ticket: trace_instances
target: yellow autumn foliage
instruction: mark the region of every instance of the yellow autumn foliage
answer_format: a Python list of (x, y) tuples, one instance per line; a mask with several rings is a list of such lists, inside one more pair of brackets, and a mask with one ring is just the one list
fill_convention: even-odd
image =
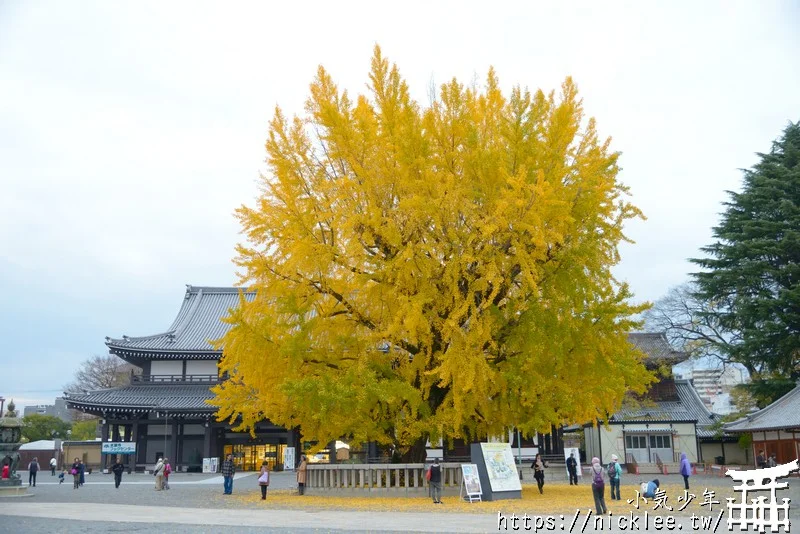
[(447, 82), (429, 107), (414, 101), (396, 66), (389, 64), (377, 46), (372, 57), (368, 93), (351, 99), (321, 66), (311, 86), (303, 117), (288, 118), (277, 108), (266, 144), (269, 175), (261, 177), (262, 192), (255, 205), (236, 211), (248, 241), (237, 248), (242, 285), (257, 291), (254, 299), (243, 298), (227, 319), (233, 327), (217, 344), (225, 350), (219, 367), (231, 378), (215, 389), (219, 417), (247, 429), (265, 418), (285, 427), (301, 426), (304, 439), (325, 443), (341, 437), (355, 443), (374, 441), (403, 448), (430, 440), (498, 436), (514, 425), (527, 435), (557, 425), (604, 419), (619, 407), (626, 391), (643, 392), (652, 377), (640, 364), (642, 356), (628, 343), (625, 335), (639, 324), (633, 319), (645, 306), (632, 304), (629, 288), (612, 278), (625, 221), (642, 215), (627, 199), (627, 189), (617, 180), (618, 154), (610, 149), (610, 140), (599, 141), (593, 119), (585, 119), (575, 84), (568, 77), (557, 95), (515, 87), (505, 96), (492, 69), (482, 89)]

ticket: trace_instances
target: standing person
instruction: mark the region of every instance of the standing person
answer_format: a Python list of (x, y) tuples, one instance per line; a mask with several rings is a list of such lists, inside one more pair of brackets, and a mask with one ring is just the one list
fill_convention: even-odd
[(258, 480), (259, 485), (261, 490), (262, 500), (266, 500), (267, 491), (269, 484), (270, 472), (268, 463), (265, 459), (262, 463), (260, 473)]
[(169, 484), (169, 477), (172, 471), (171, 465), (168, 458), (164, 458), (164, 472), (163, 489), (168, 490), (170, 489)]
[(776, 455), (775, 453), (772, 453), (767, 461), (767, 467), (775, 467), (777, 466)]
[(228, 454), (225, 461), (222, 464), (221, 468), (221, 472), (224, 478), (224, 494), (228, 495), (232, 494), (233, 483), (233, 479), (235, 472), (235, 466), (232, 458), (232, 454)]
[(574, 453), (570, 453), (570, 457), (566, 461), (566, 465), (568, 472), (569, 477), (570, 485), (578, 485), (577, 466), (577, 461), (574, 457)]
[(79, 485), (82, 486), (85, 484), (85, 467), (86, 469), (85, 463), (81, 460), (79, 458)]
[(76, 457), (71, 467), (70, 471), (73, 476), (73, 482), (74, 484), (73, 489), (78, 489), (80, 485), (80, 481), (81, 471), (82, 464), (79, 458)]
[(532, 466), (534, 473), (534, 477), (537, 482), (538, 487), (540, 494), (543, 494), (544, 478), (545, 473), (544, 470), (547, 466), (545, 462), (542, 459), (538, 452), (535, 456)]
[(592, 489), (597, 515), (603, 515), (608, 513), (604, 497), (604, 471), (599, 459), (593, 456), (592, 461), (591, 471), (592, 479)]
[(307, 476), (307, 459), (305, 455), (302, 455), (300, 463), (298, 467), (296, 476), (297, 478), (299, 495), (304, 495), (304, 490), (306, 482)]
[(10, 467), (8, 463), (4, 460), (3, 463), (1, 479), (9, 479), (10, 475)]
[(433, 502), (437, 504), (442, 504), (441, 497), (442, 484), (441, 477), (441, 469), (438, 458), (434, 458), (433, 464), (430, 469), (430, 480)]
[(51, 471), (51, 476), (55, 476), (55, 472), (57, 467), (57, 460), (53, 457), (52, 457), (49, 463)]
[(618, 461), (618, 457), (616, 454), (612, 454), (612, 461), (608, 467), (608, 474), (610, 486), (611, 500), (621, 500), (620, 492), (621, 476), (622, 471)]
[(114, 475), (115, 488), (119, 488), (121, 481), (122, 475), (124, 471), (125, 467), (121, 460), (121, 456), (118, 455), (116, 458), (116, 462), (112, 465), (111, 470)]
[(756, 458), (757, 469), (758, 468), (762, 468), (762, 469), (766, 467), (766, 459), (764, 455), (764, 450), (760, 450)]
[(689, 490), (689, 478), (691, 474), (691, 465), (686, 454), (687, 453), (681, 453), (680, 462), (680, 473), (683, 477), (685, 486), (685, 490)]
[(154, 468), (153, 473), (155, 477), (155, 490), (160, 492), (163, 488), (164, 478), (164, 470), (165, 466), (164, 462), (164, 458), (160, 458)]
[(39, 465), (38, 460), (35, 456), (31, 462), (30, 462), (28, 467), (29, 475), (29, 486), (36, 487), (36, 477), (39, 470)]

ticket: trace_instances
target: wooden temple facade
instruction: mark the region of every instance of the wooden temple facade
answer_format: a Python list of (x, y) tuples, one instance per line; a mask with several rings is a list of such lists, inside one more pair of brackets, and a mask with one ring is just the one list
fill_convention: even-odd
[[(299, 434), (294, 430), (288, 430), (265, 421), (257, 426), (254, 438), (245, 432), (234, 432), (228, 424), (217, 422), (214, 416), (216, 409), (206, 402), (214, 396), (209, 389), (221, 380), (217, 365), (222, 353), (211, 346), (209, 340), (221, 338), (230, 326), (219, 320), (238, 304), (239, 288), (188, 286), (175, 321), (165, 332), (142, 337), (105, 338), (109, 352), (141, 369), (141, 374), (132, 376), (130, 386), (78, 393), (64, 393), (69, 408), (100, 417), (103, 441), (136, 443), (136, 453), (127, 457), (127, 464), (143, 471), (165, 455), (176, 470), (200, 471), (204, 458), (220, 458), (231, 452), (241, 470), (257, 470), (264, 459), (274, 466), (283, 466), (285, 447), (295, 447), (295, 451), (300, 451)], [(245, 298), (253, 298), (253, 294), (246, 293)], [(114, 462), (109, 456), (104, 462)]]

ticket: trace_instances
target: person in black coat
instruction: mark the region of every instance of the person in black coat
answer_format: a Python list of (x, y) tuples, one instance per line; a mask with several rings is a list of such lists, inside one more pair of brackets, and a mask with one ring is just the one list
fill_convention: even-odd
[(574, 457), (574, 453), (570, 453), (570, 457), (566, 461), (566, 465), (568, 472), (570, 485), (578, 485), (577, 466), (577, 461)]
[(120, 486), (122, 475), (125, 469), (125, 465), (121, 462), (121, 458), (118, 456), (115, 463), (112, 465), (111, 470), (114, 474), (115, 488), (117, 488)]
[(435, 458), (430, 468), (430, 483), (433, 500), (434, 503), (438, 504), (442, 504), (441, 497), (442, 484), (441, 469), (438, 459)]
[(547, 466), (546, 462), (543, 461), (540, 454), (537, 453), (531, 466), (534, 471), (534, 477), (537, 482), (538, 488), (541, 495), (543, 493), (544, 479), (545, 472), (544, 471)]

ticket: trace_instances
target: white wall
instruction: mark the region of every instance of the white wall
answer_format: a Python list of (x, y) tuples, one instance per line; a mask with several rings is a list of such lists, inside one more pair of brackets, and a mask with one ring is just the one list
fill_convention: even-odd
[(217, 360), (186, 360), (186, 375), (217, 375), (218, 373)]
[(163, 361), (159, 360), (155, 360), (151, 362), (151, 375), (183, 375), (183, 361), (177, 361), (167, 360)]

